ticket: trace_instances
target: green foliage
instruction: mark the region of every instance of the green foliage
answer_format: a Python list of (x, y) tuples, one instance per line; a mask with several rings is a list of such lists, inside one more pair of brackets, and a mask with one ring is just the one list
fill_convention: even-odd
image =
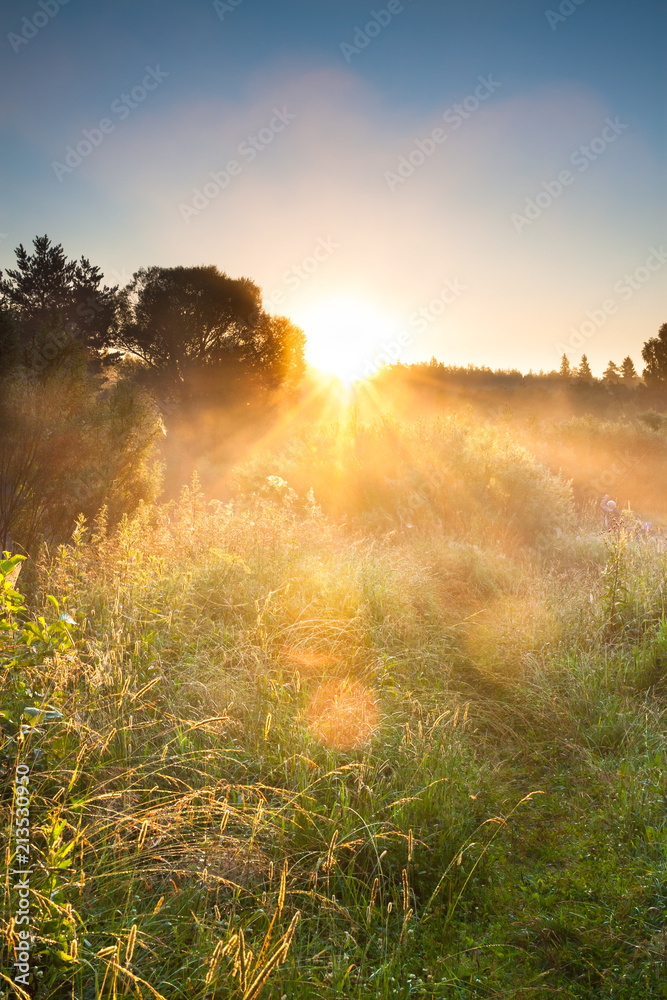
[(44, 705), (42, 696), (32, 690), (24, 675), (24, 671), (39, 666), (48, 658), (67, 653), (73, 645), (72, 629), (76, 624), (69, 614), (60, 612), (58, 601), (52, 596), (47, 597), (52, 617), (54, 610), (58, 617), (48, 624), (44, 615), (32, 617), (28, 614), (23, 595), (14, 588), (24, 557), (5, 552), (0, 564), (0, 670), (2, 674), (2, 695), (0, 709), (0, 721), (5, 737), (4, 755), (21, 744), (28, 732), (42, 732), (41, 725), (63, 717), (58, 709)]
[(43, 329), (58, 324), (81, 343), (94, 348), (107, 347), (107, 337), (115, 315), (115, 288), (101, 286), (102, 272), (83, 257), (78, 261), (68, 261), (61, 245), (53, 245), (47, 235), (33, 239), (34, 253), (30, 255), (22, 244), (16, 249), (17, 269), (7, 269), (4, 279), (0, 273), (0, 295), (3, 305), (12, 310), (28, 355), (35, 354), (33, 340)]

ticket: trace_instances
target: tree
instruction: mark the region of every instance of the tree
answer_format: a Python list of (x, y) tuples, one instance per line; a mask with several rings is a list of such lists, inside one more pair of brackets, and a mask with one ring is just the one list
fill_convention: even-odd
[(664, 323), (659, 329), (657, 337), (651, 338), (645, 343), (642, 349), (642, 358), (646, 365), (643, 372), (643, 376), (648, 382), (663, 383), (667, 381), (667, 323)]
[(576, 371), (576, 375), (579, 380), (591, 383), (593, 382), (593, 376), (586, 354), (583, 354), (579, 365)]
[(621, 376), (621, 371), (618, 365), (610, 360), (602, 376), (604, 382), (611, 385), (616, 385), (620, 382)]
[(53, 246), (49, 237), (45, 235), (33, 239), (34, 253), (30, 255), (22, 244), (16, 249), (17, 269), (7, 269), (4, 279), (0, 271), (0, 300), (5, 308), (11, 310), (15, 318), (22, 341), (30, 342), (39, 330), (55, 323), (61, 324), (67, 337), (74, 337), (86, 345), (98, 350), (108, 346), (108, 334), (114, 317), (116, 288), (101, 287), (102, 273), (83, 256), (80, 261), (68, 260), (60, 244)]
[(621, 365), (621, 376), (624, 382), (627, 382), (631, 384), (639, 378), (633, 361), (631, 357), (627, 356), (623, 361)]
[(261, 290), (248, 278), (232, 279), (212, 265), (192, 267), (152, 267), (136, 271), (131, 282), (120, 294), (119, 323), (113, 338), (115, 346), (136, 356), (154, 373), (162, 376), (172, 392), (182, 399), (192, 387), (206, 385), (211, 392), (218, 377), (244, 378), (258, 385), (276, 387), (291, 379), (298, 379), (306, 366), (302, 357), (306, 337), (285, 317), (271, 317), (261, 309)]
[(564, 379), (568, 379), (572, 377), (572, 371), (569, 359), (567, 357), (565, 353), (562, 356), (559, 372), (560, 377)]

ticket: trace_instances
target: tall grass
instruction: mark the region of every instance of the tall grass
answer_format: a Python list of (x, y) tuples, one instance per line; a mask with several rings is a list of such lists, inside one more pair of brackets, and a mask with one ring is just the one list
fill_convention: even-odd
[[(384, 423), (308, 433), (236, 471), (237, 492), (231, 502), (207, 501), (194, 481), (172, 505), (146, 505), (110, 532), (103, 513), (91, 526), (79, 521), (70, 545), (42, 553), (29, 608), (5, 597), (2, 757), (7, 781), (1, 807), (10, 833), (10, 780), (18, 760), (31, 766), (33, 997), (288, 997), (659, 996), (664, 981), (665, 801), (663, 554), (654, 543), (602, 538), (578, 523), (566, 485), (505, 436), (460, 418), (412, 427)], [(2, 928), (3, 968), (10, 968), (16, 932), (8, 879)], [(7, 996), (22, 995), (4, 979)]]

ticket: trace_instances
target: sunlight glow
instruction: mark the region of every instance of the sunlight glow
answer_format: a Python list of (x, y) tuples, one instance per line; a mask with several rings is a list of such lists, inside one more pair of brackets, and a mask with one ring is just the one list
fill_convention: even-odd
[(320, 302), (305, 309), (297, 318), (307, 337), (306, 358), (313, 367), (335, 376), (348, 386), (356, 380), (370, 377), (379, 366), (380, 359), (391, 360), (384, 352), (384, 345), (391, 340), (392, 321), (373, 305), (358, 299), (340, 297)]
[(347, 679), (326, 682), (321, 685), (310, 698), (307, 711), (308, 727), (311, 733), (321, 742), (332, 749), (350, 749), (366, 742), (373, 734), (379, 723), (379, 715), (376, 697), (370, 689), (356, 681)]

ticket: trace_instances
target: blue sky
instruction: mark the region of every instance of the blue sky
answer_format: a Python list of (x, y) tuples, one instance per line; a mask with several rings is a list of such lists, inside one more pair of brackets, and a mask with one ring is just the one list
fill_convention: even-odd
[(537, 369), (554, 367), (564, 346), (574, 361), (586, 350), (595, 371), (629, 353), (639, 362), (641, 345), (667, 318), (667, 207), (665, 179), (667, 3), (645, 0), (630, 5), (619, 0), (509, 0), (379, 0), (378, 4), (344, 0), (276, 4), (264, 0), (135, 2), (10, 0), (3, 5), (0, 30), (3, 134), (0, 267), (12, 266), (14, 246), (46, 231), (71, 257), (84, 254), (122, 285), (139, 266), (214, 263), (233, 276), (247, 275), (261, 284), (269, 307), (301, 322), (312, 343), (330, 351), (395, 354), (407, 362), (436, 356), (447, 362)]

